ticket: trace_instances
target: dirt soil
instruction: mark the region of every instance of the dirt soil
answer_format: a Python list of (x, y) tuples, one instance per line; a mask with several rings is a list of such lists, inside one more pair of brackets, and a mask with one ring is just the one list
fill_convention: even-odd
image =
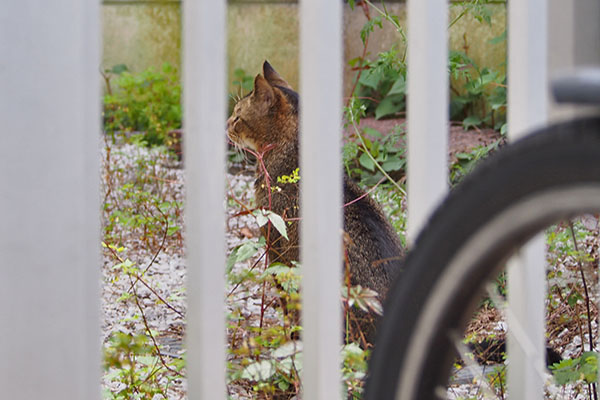
[[(505, 142), (505, 138), (498, 132), (491, 129), (464, 130), (461, 124), (452, 123), (449, 128), (449, 136), (448, 140), (449, 144), (449, 162), (456, 162), (456, 153), (468, 152), (474, 148), (480, 146), (486, 146), (498, 140)], [(387, 119), (377, 120), (371, 117), (362, 119), (359, 126), (362, 128), (367, 127), (375, 129), (385, 135), (390, 132), (398, 126), (405, 131), (406, 123), (406, 119), (402, 118), (398, 119)]]

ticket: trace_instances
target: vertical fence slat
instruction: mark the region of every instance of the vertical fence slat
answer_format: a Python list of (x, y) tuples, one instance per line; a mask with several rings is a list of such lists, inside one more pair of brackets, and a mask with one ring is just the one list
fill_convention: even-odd
[(21, 0), (2, 2), (0, 9), (0, 119), (2, 123), (0, 138), (0, 208), (3, 212), (0, 229), (0, 381), (3, 399), (99, 399), (100, 352), (99, 329), (99, 221), (98, 164), (100, 109), (99, 76), (99, 4), (93, 1), (65, 0), (42, 2)]
[(414, 240), (434, 207), (446, 194), (448, 183), (447, 163), (448, 133), (448, 72), (447, 68), (448, 46), (447, 26), (448, 5), (446, 0), (409, 0), (407, 5), (408, 11), (408, 117), (408, 150), (407, 154), (408, 166), (408, 240)]
[[(508, 276), (509, 321), (508, 348), (510, 362), (508, 373), (508, 390), (515, 398), (539, 399), (543, 398), (543, 381), (539, 373), (544, 367), (544, 308), (545, 282), (544, 245), (543, 235), (539, 235), (521, 251), (519, 255), (509, 263)], [(534, 127), (545, 124), (547, 117), (547, 10), (547, 0), (511, 1), (508, 6), (508, 77), (509, 81), (508, 106), (509, 138), (514, 139), (526, 133)], [(510, 329), (518, 323), (535, 348), (525, 348)]]
[(196, 0), (183, 2), (184, 39), (184, 111), (186, 187), (187, 193), (185, 209), (186, 213), (187, 269), (188, 278), (187, 293), (188, 300), (186, 341), (187, 345), (188, 399), (221, 399), (225, 397), (225, 362), (224, 277), (225, 256), (224, 227), (224, 199), (226, 88), (226, 0)]
[(341, 81), (342, 73), (341, 31), (342, 1), (305, 0), (300, 2), (301, 126), (301, 202), (302, 206), (301, 245), (301, 257), (303, 272), (303, 324), (304, 354), (303, 399), (331, 399), (340, 398), (341, 383), (340, 366), (341, 322), (340, 282), (341, 278), (341, 226), (342, 216), (340, 136), (341, 131), (342, 89)]

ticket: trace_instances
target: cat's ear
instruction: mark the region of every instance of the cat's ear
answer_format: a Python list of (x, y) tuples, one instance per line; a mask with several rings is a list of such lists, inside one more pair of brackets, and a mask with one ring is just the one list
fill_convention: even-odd
[(255, 77), (254, 84), (253, 96), (263, 102), (269, 106), (273, 103), (275, 99), (275, 95), (273, 89), (273, 88), (270, 84), (262, 75), (259, 74)]
[(263, 74), (266, 79), (271, 85), (284, 87), (289, 89), (293, 89), (273, 68), (268, 61), (264, 61), (263, 68)]

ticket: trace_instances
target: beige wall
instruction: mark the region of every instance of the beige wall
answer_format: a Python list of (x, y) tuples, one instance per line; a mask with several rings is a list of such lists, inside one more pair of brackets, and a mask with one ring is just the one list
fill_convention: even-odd
[(180, 61), (181, 39), (181, 23), (180, 4), (176, 2), (158, 3), (108, 2), (102, 8), (103, 47), (102, 64), (103, 69), (110, 68), (117, 64), (126, 64), (130, 70), (138, 72), (152, 65), (159, 66), (166, 62), (179, 66)]
[[(297, 5), (294, 1), (252, 0), (237, 0), (228, 6), (228, 55), (230, 83), (233, 79), (234, 68), (243, 68), (250, 76), (258, 73), (263, 60), (268, 59), (272, 64), (294, 87), (298, 88), (298, 54), (299, 50)], [(181, 46), (181, 28), (180, 1), (162, 2), (105, 0), (103, 7), (104, 48), (103, 67), (109, 68), (116, 64), (125, 63), (132, 71), (139, 71), (151, 65), (158, 66), (166, 61), (178, 66)], [(491, 4), (493, 25), (482, 24), (467, 15), (450, 29), (450, 45), (452, 49), (465, 50), (478, 64), (495, 68), (503, 63), (505, 56), (505, 43), (493, 46), (487, 42), (503, 31), (506, 17), (504, 4)], [(353, 11), (345, 4), (344, 21), (344, 39), (345, 59), (349, 60), (362, 54), (360, 31), (366, 20), (360, 8)], [(384, 22), (384, 30), (376, 29), (369, 42), (368, 57), (375, 58), (379, 52), (387, 50), (394, 43), (402, 46), (400, 38), (391, 25)], [(388, 2), (390, 12), (399, 16), (403, 25), (406, 19), (405, 4)], [(346, 93), (351, 88), (354, 73), (345, 62), (345, 81)], [(451, 20), (459, 11), (457, 7), (451, 7)]]
[[(481, 23), (469, 15), (466, 15), (453, 25), (449, 33), (449, 48), (466, 52), (478, 65), (497, 68), (505, 62), (506, 42), (491, 46), (488, 41), (504, 32), (506, 21), (506, 10), (504, 4), (491, 4), (487, 6), (492, 10), (492, 25)], [(363, 49), (360, 32), (367, 20), (362, 11), (358, 10), (353, 11), (347, 6), (344, 15), (344, 39), (345, 59), (350, 60), (361, 55)], [(378, 53), (388, 50), (392, 45), (396, 44), (400, 50), (405, 49), (401, 37), (390, 23), (384, 22), (383, 29), (376, 28), (369, 39), (368, 54), (369, 59), (376, 58)], [(397, 15), (402, 26), (406, 26), (406, 7), (404, 3), (391, 3), (386, 6), (390, 14)], [(351, 90), (353, 78), (355, 75), (346, 62), (345, 67), (345, 82), (346, 94)], [(460, 7), (450, 6), (449, 19), (451, 22), (461, 11)], [(372, 16), (378, 15), (372, 12)]]
[(230, 83), (233, 79), (233, 71), (237, 68), (242, 68), (250, 75), (254, 75), (261, 71), (261, 67), (264, 60), (268, 60), (273, 66), (294, 88), (298, 87), (299, 66), (298, 62), (299, 50), (299, 35), (297, 4), (254, 4), (237, 4), (228, 6), (228, 59)]

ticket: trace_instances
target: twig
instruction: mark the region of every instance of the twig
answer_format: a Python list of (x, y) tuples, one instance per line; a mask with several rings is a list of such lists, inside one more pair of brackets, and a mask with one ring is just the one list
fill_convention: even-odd
[[(136, 280), (141, 283), (157, 297), (166, 307), (170, 309), (177, 314), (182, 317), (184, 317), (184, 314), (175, 308), (161, 296), (144, 280), (139, 276), (136, 274), (130, 274), (138, 279)], [(134, 291), (135, 293), (135, 288)]]
[[(145, 274), (154, 263), (160, 253), (164, 248), (164, 246), (168, 232), (169, 225), (168, 220), (168, 218), (156, 204), (156, 207), (161, 214), (165, 220), (165, 227), (161, 244), (158, 249), (149, 263), (139, 276), (141, 276), (145, 275)], [(127, 292), (130, 292), (133, 288), (133, 286), (137, 283), (137, 279), (130, 287)], [(139, 277), (138, 280), (140, 279)]]
[[(140, 282), (147, 288), (163, 303), (170, 309), (182, 317), (184, 317), (183, 313), (179, 311), (172, 306), (157, 293), (148, 283), (143, 280), (141, 276), (130, 272), (128, 272), (128, 275), (133, 276), (137, 279), (136, 282)], [(106, 249), (107, 248), (120, 263), (125, 262), (110, 245), (107, 245)], [(129, 290), (134, 290), (135, 294), (134, 283)]]
[[(584, 290), (585, 296), (585, 301), (587, 317), (588, 335), (590, 351), (594, 351), (594, 345), (592, 328), (591, 323), (591, 318), (590, 299), (586, 280), (583, 268), (580, 257), (577, 241), (574, 230), (573, 222), (570, 219), (568, 222), (572, 237), (576, 254), (577, 254), (576, 260), (580, 273)], [(594, 400), (598, 400), (597, 393), (596, 384), (592, 382), (592, 387)]]
[(383, 11), (374, 5), (371, 1), (367, 0), (363, 0), (365, 5), (366, 4), (371, 7), (379, 13), (383, 17), (389, 22), (393, 25), (396, 30), (401, 36), (401, 38), (404, 44), (403, 54), (401, 60), (402, 63), (405, 63), (407, 55), (407, 48), (408, 50), (407, 42), (407, 38), (403, 28), (399, 24), (396, 19), (392, 18), (389, 13), (383, 1), (381, 1), (383, 9)]
[[(143, 308), (139, 302), (139, 299), (137, 295), (137, 291), (135, 289), (135, 284), (133, 287), (134, 300), (139, 310), (142, 317), (143, 322), (145, 326), (146, 330), (152, 341), (162, 365), (169, 371), (175, 374), (180, 377), (185, 377), (184, 375), (168, 366), (163, 357), (158, 344), (155, 339), (152, 333), (145, 315)], [(130, 280), (131, 282), (131, 275)]]
[(351, 115), (351, 122), (353, 127), (361, 142), (362, 148), (365, 153), (369, 157), (376, 167), (399, 191), (404, 196), (406, 196), (406, 192), (403, 188), (399, 186), (397, 182), (389, 176), (389, 175), (374, 158), (368, 149), (366, 145), (363, 137), (356, 123), (356, 119)]
[(379, 180), (375, 185), (362, 195), (351, 201), (343, 205), (343, 207), (346, 207), (354, 203), (359, 201), (367, 196), (377, 188), (383, 181), (387, 179), (385, 176)]
[[(353, 86), (350, 92), (351, 94), (355, 94), (354, 93), (358, 84), (363, 71), (364, 71), (365, 67), (363, 64), (365, 62), (365, 58), (367, 53), (367, 48), (369, 40), (370, 35), (367, 35), (365, 41), (363, 45), (363, 52), (360, 58), (360, 64), (359, 66), (357, 75), (353, 84)], [(347, 103), (347, 107), (352, 98), (352, 96), (348, 98)], [(370, 17), (367, 18), (370, 19)]]

